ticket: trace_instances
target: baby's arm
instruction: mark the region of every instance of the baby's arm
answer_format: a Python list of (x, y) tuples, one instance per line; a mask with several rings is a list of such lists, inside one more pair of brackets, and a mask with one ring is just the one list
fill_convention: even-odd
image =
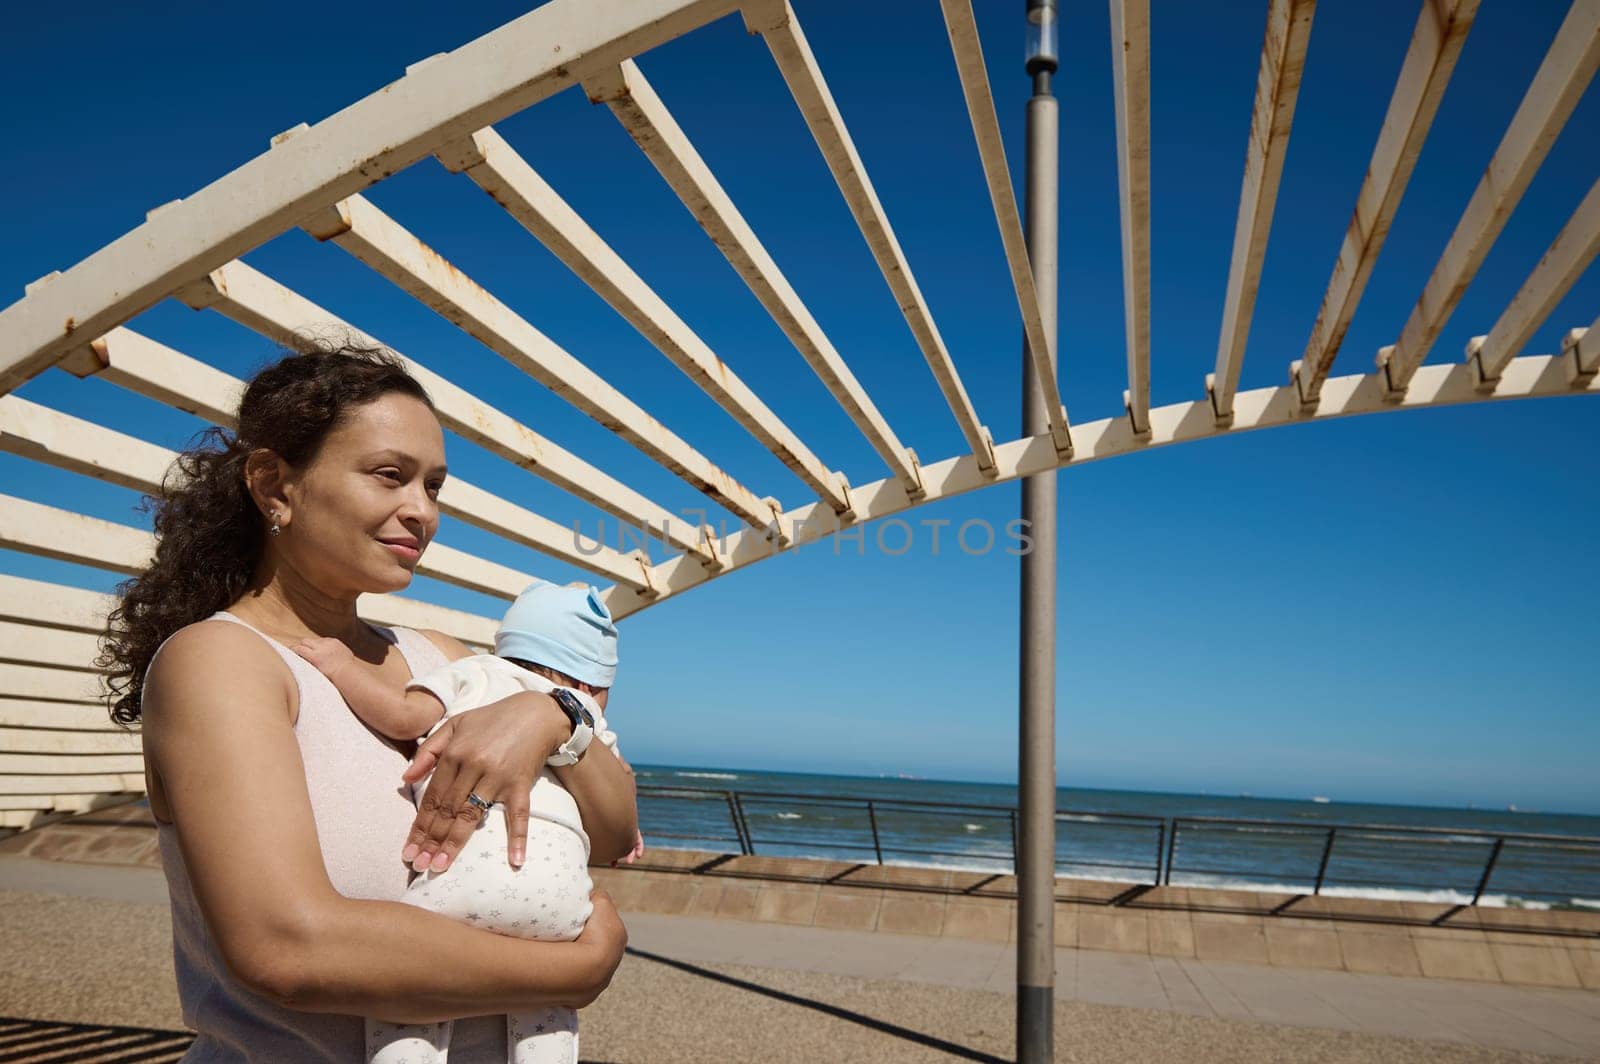
[(369, 669), (361, 666), (350, 649), (339, 639), (328, 637), (313, 637), (293, 646), (294, 651), (318, 668), (334, 685), (356, 716), (383, 735), (396, 740), (414, 740), (426, 734), (444, 715), (444, 706), (437, 696), (425, 689), (395, 690)]
[[(608, 746), (629, 777), (634, 777), (635, 773), (630, 764), (620, 752), (616, 734), (610, 729), (603, 712), (591, 701), (592, 710), (596, 711), (595, 739)], [(611, 866), (631, 865), (643, 855), (645, 849), (641, 831), (636, 829), (633, 847), (630, 852), (611, 862)]]

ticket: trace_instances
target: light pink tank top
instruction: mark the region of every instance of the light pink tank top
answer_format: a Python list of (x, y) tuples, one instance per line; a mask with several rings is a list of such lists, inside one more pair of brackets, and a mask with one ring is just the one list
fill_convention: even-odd
[[(416, 812), (400, 776), (409, 762), (402, 753), (353, 714), (331, 683), (308, 662), (230, 613), (220, 611), (207, 620), (232, 621), (258, 632), (279, 654), (297, 681), (299, 708), (294, 730), (303, 760), (319, 843), (332, 886), (347, 898), (401, 901), (411, 874), (399, 856)], [(171, 901), (175, 967), (183, 1020), (199, 1033), (184, 1062), (297, 1061), (348, 1064), (365, 1061), (364, 1026), (360, 1016), (290, 1011), (247, 989), (229, 973), (196, 901), (173, 826), (158, 824), (157, 834)], [(457, 1021), (451, 1044), (452, 1064), (506, 1059), (504, 1021), (494, 1016)], [(446, 664), (448, 659), (426, 637), (406, 628), (376, 629), (395, 643), (414, 677)]]

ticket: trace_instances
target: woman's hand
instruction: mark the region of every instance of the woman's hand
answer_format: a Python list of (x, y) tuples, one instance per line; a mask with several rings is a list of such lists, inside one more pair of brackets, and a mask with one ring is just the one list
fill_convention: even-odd
[(627, 933), (611, 898), (604, 890), (596, 889), (591, 893), (592, 914), (574, 945), (583, 948), (588, 953), (592, 982), (570, 1000), (561, 1003), (575, 1009), (587, 1007), (607, 988), (625, 953), (627, 942)]
[(401, 857), (419, 871), (442, 871), (450, 866), (484, 814), (466, 798), (473, 793), (486, 802), (504, 802), (511, 866), (520, 867), (525, 860), (530, 791), (544, 761), (570, 736), (571, 725), (551, 696), (525, 692), (448, 719), (421, 746), (402, 780), (413, 784), (432, 770), (434, 774), (419, 804), (418, 814)]

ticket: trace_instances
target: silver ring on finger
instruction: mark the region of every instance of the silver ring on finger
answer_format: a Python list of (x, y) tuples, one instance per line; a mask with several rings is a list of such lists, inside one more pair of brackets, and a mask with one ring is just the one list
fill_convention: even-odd
[(492, 807), (492, 803), (486, 801), (474, 793), (469, 793), (466, 798), (467, 803), (481, 811), (486, 817)]

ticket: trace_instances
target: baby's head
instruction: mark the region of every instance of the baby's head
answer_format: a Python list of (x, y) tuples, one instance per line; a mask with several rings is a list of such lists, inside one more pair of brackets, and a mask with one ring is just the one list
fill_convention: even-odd
[(559, 685), (571, 687), (591, 695), (604, 711), (617, 667), (618, 631), (596, 588), (581, 583), (564, 586), (538, 580), (521, 593), (504, 616), (495, 639), (495, 654), (540, 674)]

